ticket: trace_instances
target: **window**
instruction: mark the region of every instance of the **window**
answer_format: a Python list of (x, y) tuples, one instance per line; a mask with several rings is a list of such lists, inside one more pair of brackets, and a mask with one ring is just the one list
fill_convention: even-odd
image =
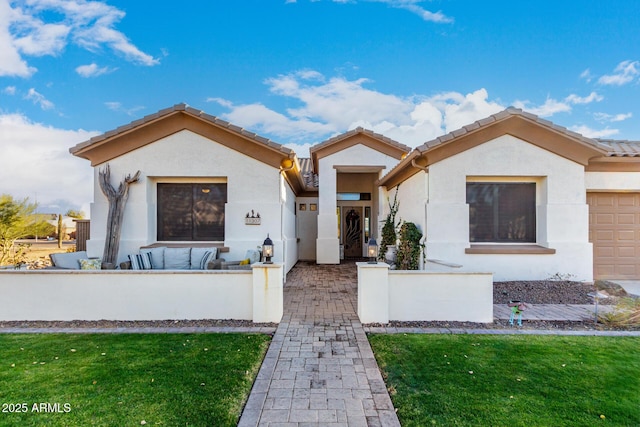
[(224, 241), (225, 207), (227, 199), (227, 183), (196, 183), (192, 184), (180, 183), (159, 183), (157, 187), (158, 215), (157, 240), (162, 241)]
[(535, 214), (536, 208), (536, 188), (535, 183), (489, 183), (469, 182), (466, 187), (467, 199), (469, 206), (469, 234), (470, 242), (502, 242), (507, 243), (526, 242), (530, 243), (536, 241), (536, 218)]

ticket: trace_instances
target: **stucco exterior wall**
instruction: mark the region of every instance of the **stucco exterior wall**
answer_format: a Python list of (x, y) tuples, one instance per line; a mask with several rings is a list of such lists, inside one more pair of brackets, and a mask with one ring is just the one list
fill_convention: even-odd
[(491, 273), (473, 272), (453, 272), (440, 268), (436, 271), (389, 271), (389, 265), (384, 263), (372, 264), (358, 262), (358, 291), (357, 312), (362, 323), (387, 323), (391, 320), (408, 321), (464, 321), (488, 323), (493, 322), (493, 279)]
[(282, 177), (281, 185), (281, 189), (283, 197), (282, 202), (282, 233), (283, 251), (284, 257), (283, 261), (285, 266), (285, 273), (289, 271), (294, 266), (298, 259), (298, 247), (296, 221), (296, 201), (295, 194)]
[(9, 321), (32, 320), (106, 320), (227, 319), (252, 320), (257, 323), (270, 322), (280, 322), (283, 314), (283, 288), (284, 272), (282, 263), (265, 264), (257, 263), (252, 265), (252, 271), (235, 271), (207, 270), (203, 271), (125, 270), (52, 270), (0, 271), (0, 293), (5, 297), (0, 300), (0, 320)]
[[(283, 191), (290, 192), (288, 184), (282, 183), (279, 170), (192, 132), (184, 130), (109, 161), (112, 183), (116, 187), (125, 175), (141, 171), (140, 182), (130, 186), (129, 198), (125, 210), (120, 247), (119, 262), (125, 260), (128, 253), (135, 252), (141, 246), (156, 242), (156, 224), (157, 182), (227, 182), (228, 199), (225, 210), (225, 244), (231, 251), (223, 256), (229, 260), (243, 259), (246, 251), (260, 246), (269, 232), (275, 246), (275, 261), (283, 261), (283, 221), (281, 203)], [(102, 257), (106, 229), (108, 203), (99, 186), (98, 174), (104, 165), (94, 168), (94, 202), (91, 206), (91, 240), (87, 242), (87, 250), (90, 256)], [(261, 225), (246, 225), (244, 219), (251, 210), (261, 213)], [(287, 224), (292, 221), (289, 214), (286, 218)]]
[[(463, 265), (463, 271), (493, 271), (495, 280), (531, 280), (544, 279), (557, 274), (568, 275), (575, 280), (591, 281), (593, 277), (592, 266), (592, 246), (588, 240), (588, 207), (586, 200), (584, 166), (509, 135), (505, 135), (429, 166), (429, 174), (421, 172), (400, 185), (400, 217), (419, 219), (426, 217), (427, 257)], [(556, 250), (556, 254), (466, 254), (465, 249), (470, 247), (469, 236), (469, 210), (466, 200), (466, 183), (473, 181), (536, 182), (536, 244)], [(426, 197), (426, 213), (420, 203), (421, 197)], [(411, 201), (412, 193), (417, 195)]]
[(1, 272), (0, 289), (5, 296), (0, 303), (0, 320), (7, 320), (119, 320), (213, 319), (254, 319), (252, 271), (190, 271), (176, 272), (153, 270), (141, 271), (112, 270), (108, 271), (34, 270), (22, 272)]
[(586, 187), (587, 191), (640, 191), (640, 172), (587, 172), (585, 178)]
[(421, 172), (412, 176), (397, 187), (390, 188), (385, 192), (381, 198), (381, 214), (379, 218), (379, 229), (381, 229), (389, 212), (390, 208), (389, 204), (393, 202), (396, 192), (398, 193), (398, 212), (395, 220), (400, 223), (403, 221), (412, 222), (424, 233), (426, 228), (426, 206), (428, 199), (428, 173)]
[[(318, 204), (318, 197), (297, 197), (298, 207), (304, 204), (305, 210), (297, 209), (297, 234), (300, 240), (298, 244), (298, 257), (302, 260), (316, 260), (316, 242), (318, 222), (318, 212), (317, 208)], [(311, 204), (315, 204), (317, 210), (311, 210)]]

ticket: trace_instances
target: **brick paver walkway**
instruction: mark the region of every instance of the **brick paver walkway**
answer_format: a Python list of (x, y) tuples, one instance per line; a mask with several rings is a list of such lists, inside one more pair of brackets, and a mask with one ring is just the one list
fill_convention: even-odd
[(396, 426), (400, 425), (365, 333), (356, 313), (357, 268), (353, 263), (340, 265), (320, 266), (299, 263), (288, 275), (284, 290), (284, 316), (277, 329), (240, 420), (239, 426), (270, 426)]

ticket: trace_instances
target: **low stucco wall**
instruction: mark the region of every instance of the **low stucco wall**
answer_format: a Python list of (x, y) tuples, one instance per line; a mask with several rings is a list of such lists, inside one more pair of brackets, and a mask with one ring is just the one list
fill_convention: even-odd
[(358, 314), (362, 323), (387, 323), (391, 320), (406, 321), (463, 321), (483, 323), (493, 323), (493, 274), (481, 272), (443, 271), (389, 271), (388, 265), (383, 263), (374, 264), (358, 263)]
[(264, 268), (260, 264), (251, 271), (81, 271), (58, 270), (0, 271), (0, 320), (156, 320), (179, 319), (227, 319), (250, 320), (257, 322), (279, 322), (282, 315), (282, 265), (275, 264)]
[(441, 272), (411, 271), (389, 271), (389, 314), (390, 320), (406, 321), (464, 321), (484, 323), (493, 323), (493, 277), (491, 273)]

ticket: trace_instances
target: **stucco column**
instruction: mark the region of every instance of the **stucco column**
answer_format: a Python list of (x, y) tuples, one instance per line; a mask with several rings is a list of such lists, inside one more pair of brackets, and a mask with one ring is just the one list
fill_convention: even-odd
[(319, 178), (319, 203), (318, 226), (318, 236), (316, 242), (316, 260), (318, 264), (340, 264), (339, 252), (338, 225), (336, 212), (337, 206), (337, 170), (330, 165), (323, 164), (321, 160)]
[(357, 312), (362, 323), (389, 323), (389, 265), (385, 263), (378, 263), (374, 264), (363, 262), (357, 263), (358, 275)]
[(278, 263), (268, 264), (262, 263), (256, 263), (252, 265), (253, 281), (253, 322), (259, 323), (273, 322), (278, 324), (281, 320), (283, 315), (283, 292), (284, 270), (284, 263)]

